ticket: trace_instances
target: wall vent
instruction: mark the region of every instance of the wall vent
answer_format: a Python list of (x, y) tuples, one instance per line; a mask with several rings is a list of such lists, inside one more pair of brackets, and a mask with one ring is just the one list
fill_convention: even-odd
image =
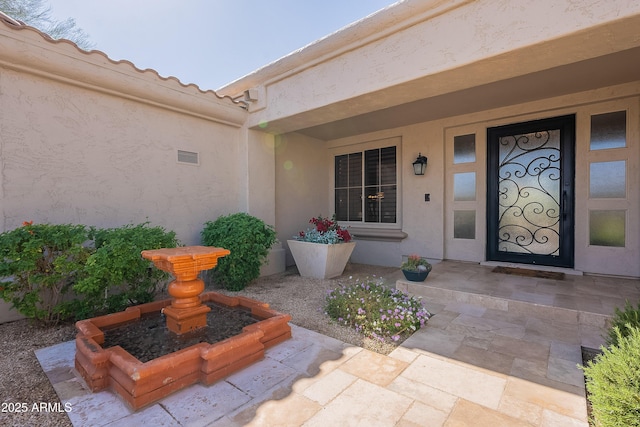
[(192, 152), (188, 151), (178, 150), (177, 153), (177, 159), (178, 163), (181, 163), (195, 165), (199, 165), (199, 154), (196, 152)]

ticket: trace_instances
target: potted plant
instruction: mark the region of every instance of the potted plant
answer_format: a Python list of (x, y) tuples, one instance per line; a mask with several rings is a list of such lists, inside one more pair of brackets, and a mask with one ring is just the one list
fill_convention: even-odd
[(308, 221), (315, 227), (301, 232), (291, 240), (287, 241), (297, 267), (301, 276), (325, 279), (336, 277), (342, 274), (346, 265), (355, 246), (355, 242), (351, 241), (352, 237), (347, 229), (340, 226), (337, 222), (334, 215), (331, 219), (319, 216)]
[(424, 281), (427, 277), (429, 273), (432, 269), (432, 265), (425, 259), (415, 254), (411, 254), (413, 255), (409, 255), (406, 261), (402, 263), (400, 267), (406, 279), (410, 281)]

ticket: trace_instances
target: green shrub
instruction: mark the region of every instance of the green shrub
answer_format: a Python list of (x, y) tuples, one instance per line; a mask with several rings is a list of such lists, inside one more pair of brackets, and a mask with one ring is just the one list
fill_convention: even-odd
[(603, 353), (583, 368), (586, 379), (586, 386), (589, 393), (592, 406), (592, 413), (594, 425), (598, 427), (640, 427), (640, 329), (625, 325), (627, 331), (625, 336), (618, 327), (613, 328), (613, 333), (617, 335), (617, 346), (603, 347)]
[(25, 222), (22, 227), (0, 234), (0, 298), (12, 304), (22, 315), (48, 323), (56, 323), (67, 318), (70, 314), (63, 310), (63, 300), (67, 298), (75, 281), (84, 274), (83, 267), (92, 250), (85, 245), (90, 236), (86, 226), (66, 224), (62, 225), (36, 224)]
[(276, 240), (276, 235), (273, 226), (265, 224), (262, 220), (245, 213), (237, 213), (226, 216), (222, 216), (212, 222), (207, 222), (202, 232), (202, 241), (205, 246), (220, 247), (230, 250), (230, 254), (218, 260), (218, 264), (212, 272), (214, 280), (222, 284), (226, 289), (236, 291), (243, 289), (253, 280), (259, 277), (261, 265), (268, 255), (269, 250)]
[(0, 234), (0, 298), (12, 304), (22, 315), (47, 323), (56, 323), (62, 320), (80, 319), (110, 312), (123, 310), (127, 306), (151, 301), (155, 295), (157, 284), (167, 277), (165, 273), (153, 267), (150, 261), (143, 259), (140, 254), (142, 250), (177, 246), (175, 232), (167, 232), (159, 227), (148, 227), (147, 223), (111, 229), (89, 229), (83, 225), (60, 225), (24, 223), (22, 227)]
[(640, 301), (635, 309), (628, 300), (625, 303), (625, 307), (623, 311), (616, 307), (612, 322), (611, 327), (608, 331), (608, 335), (606, 338), (606, 346), (618, 346), (619, 333), (623, 337), (628, 335), (629, 331), (629, 328), (640, 328)]
[(354, 328), (368, 337), (384, 341), (388, 340), (397, 341), (410, 335), (424, 325), (431, 315), (425, 308), (421, 301), (402, 292), (385, 286), (381, 281), (374, 281), (368, 279), (362, 282), (357, 281), (349, 284), (342, 284), (327, 295), (325, 309), (325, 313), (340, 324)]
[(151, 261), (141, 258), (141, 251), (145, 250), (176, 247), (178, 243), (175, 232), (166, 230), (159, 226), (150, 227), (148, 222), (137, 225), (128, 225), (117, 228), (91, 230), (95, 243), (95, 252), (88, 258), (84, 268), (85, 276), (75, 284), (73, 288), (79, 298), (68, 308), (75, 312), (77, 318), (91, 317), (98, 314), (122, 311), (127, 307), (152, 301), (157, 291), (158, 284), (167, 282), (168, 274), (154, 267)]

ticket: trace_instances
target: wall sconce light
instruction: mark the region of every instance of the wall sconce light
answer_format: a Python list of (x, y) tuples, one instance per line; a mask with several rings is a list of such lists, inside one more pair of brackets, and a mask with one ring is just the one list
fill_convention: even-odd
[(413, 167), (415, 176), (416, 175), (424, 175), (426, 170), (428, 157), (422, 156), (420, 152), (415, 162), (413, 162)]

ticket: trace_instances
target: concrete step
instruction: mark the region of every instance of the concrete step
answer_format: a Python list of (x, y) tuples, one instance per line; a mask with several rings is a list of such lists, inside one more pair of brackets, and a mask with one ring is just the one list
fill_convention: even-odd
[(608, 321), (612, 317), (604, 314), (555, 306), (547, 304), (494, 296), (468, 290), (458, 290), (432, 284), (428, 279), (424, 282), (413, 282), (403, 279), (397, 279), (395, 288), (411, 295), (422, 297), (427, 309), (429, 301), (441, 304), (456, 302), (469, 304), (491, 309), (500, 310), (515, 314), (519, 314), (546, 319), (551, 319), (559, 322), (604, 328), (608, 327)]

